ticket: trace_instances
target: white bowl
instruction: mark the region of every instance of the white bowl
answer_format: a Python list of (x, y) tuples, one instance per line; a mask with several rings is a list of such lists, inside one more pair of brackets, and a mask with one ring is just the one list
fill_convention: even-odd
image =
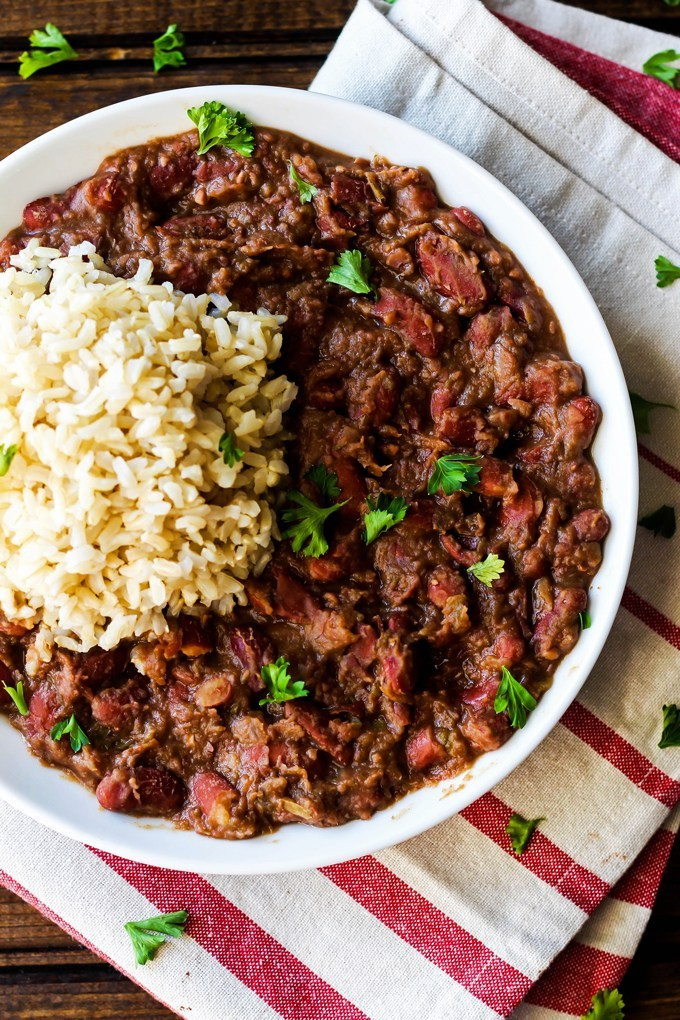
[(623, 375), (614, 347), (598, 309), (571, 262), (535, 216), (497, 180), (464, 155), (419, 130), (381, 112), (317, 94), (288, 89), (251, 86), (214, 86), (170, 91), (123, 102), (79, 118), (36, 139), (0, 163), (0, 237), (20, 221), (23, 206), (31, 200), (63, 189), (94, 172), (101, 160), (118, 149), (189, 129), (186, 109), (213, 98), (244, 112), (253, 122), (296, 133), (326, 147), (363, 158), (382, 153), (393, 162), (428, 167), (445, 202), (474, 209), (495, 236), (512, 249), (551, 302), (562, 325), (572, 357), (585, 368), (588, 390), (604, 411), (592, 452), (601, 475), (604, 506), (612, 521), (601, 567), (589, 596), (592, 625), (557, 669), (551, 689), (544, 695), (525, 728), (516, 732), (504, 746), (479, 758), (465, 774), (415, 792), (369, 819), (327, 829), (295, 825), (243, 842), (217, 840), (175, 829), (164, 820), (140, 819), (101, 810), (93, 794), (58, 770), (47, 768), (29, 753), (21, 736), (4, 717), (0, 718), (0, 795), (16, 807), (55, 830), (93, 846), (141, 862), (184, 870), (224, 874), (250, 874), (291, 871), (332, 864), (385, 848), (416, 835), (462, 810), (518, 767), (554, 727), (586, 680), (608, 635), (621, 599), (630, 563), (636, 526), (638, 469), (634, 426)]

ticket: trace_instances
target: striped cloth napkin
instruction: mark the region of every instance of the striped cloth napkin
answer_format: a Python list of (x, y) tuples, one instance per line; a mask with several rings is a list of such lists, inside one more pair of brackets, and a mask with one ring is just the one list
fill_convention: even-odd
[[(680, 649), (679, 536), (669, 541), (641, 529), (630, 581), (611, 639), (577, 702), (529, 760), (492, 792), (440, 827), (384, 853), (318, 871), (271, 877), (206, 877), (138, 865), (69, 841), (0, 804), (0, 880), (183, 1017), (193, 1020), (484, 1020), (558, 1020), (584, 1014), (596, 989), (618, 984), (643, 933), (680, 818), (680, 749), (658, 749), (663, 702), (680, 702), (677, 655)], [(677, 229), (680, 211), (680, 93), (638, 72), (644, 58), (679, 41), (542, 0), (400, 0), (394, 6), (362, 0), (313, 87), (389, 110), (452, 142), (503, 180), (535, 211), (568, 252), (596, 297), (614, 337), (631, 387), (651, 400), (674, 403), (678, 392), (677, 338), (680, 284), (662, 291), (655, 287), (653, 260), (660, 253), (680, 263)], [(640, 446), (642, 511), (676, 503), (680, 476), (680, 414), (658, 409)], [(186, 936), (163, 948), (153, 963), (136, 968), (122, 922), (182, 908), (191, 912)], [(545, 818), (522, 857), (514, 855), (504, 829), (512, 812)]]

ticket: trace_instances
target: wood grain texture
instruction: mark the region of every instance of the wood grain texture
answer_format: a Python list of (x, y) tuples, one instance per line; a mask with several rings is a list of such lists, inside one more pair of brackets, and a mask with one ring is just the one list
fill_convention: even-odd
[[(354, 0), (183, 0), (181, 5), (174, 0), (3, 0), (0, 21), (0, 158), (51, 127), (111, 102), (179, 86), (228, 83), (256, 83), (306, 88), (354, 6)], [(15, 896), (0, 888), (0, 1018), (10, 1020), (168, 1020), (174, 1015)], [(680, 850), (677, 846), (649, 926), (622, 988), (627, 1005), (626, 1020), (680, 1020)], [(16, 62), (31, 30), (50, 20), (60, 25), (82, 56), (77, 64), (63, 64), (24, 83), (18, 78)], [(668, 7), (660, 0), (571, 0), (571, 4), (680, 35), (680, 8)], [(153, 74), (150, 63), (151, 41), (175, 20), (187, 35), (189, 66), (180, 73)]]

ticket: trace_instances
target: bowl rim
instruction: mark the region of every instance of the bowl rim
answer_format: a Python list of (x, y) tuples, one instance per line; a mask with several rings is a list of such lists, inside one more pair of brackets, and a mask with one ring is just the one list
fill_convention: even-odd
[[(578, 293), (581, 309), (608, 368), (607, 386), (617, 414), (621, 462), (628, 473), (625, 506), (619, 507), (614, 549), (611, 534), (605, 545), (605, 560), (613, 571), (606, 594), (601, 596), (603, 611), (576, 643), (581, 652), (579, 665), (570, 664), (573, 651), (562, 662), (555, 676), (563, 675), (542, 698), (524, 730), (517, 731), (500, 749), (481, 755), (466, 773), (413, 792), (366, 820), (354, 820), (336, 828), (319, 829), (300, 825), (283, 827), (276, 832), (242, 841), (219, 840), (175, 828), (165, 820), (113, 815), (100, 809), (85, 823), (78, 812), (65, 814), (59, 807), (61, 792), (72, 805), (86, 807), (82, 794), (97, 805), (93, 793), (62, 771), (43, 766), (27, 749), (21, 736), (4, 717), (0, 720), (0, 746), (13, 744), (8, 730), (19, 738), (21, 749), (42, 771), (46, 783), (33, 777), (27, 790), (13, 780), (16, 774), (0, 765), (0, 798), (55, 831), (101, 850), (144, 863), (209, 874), (262, 874), (288, 872), (336, 864), (399, 844), (458, 814), (517, 768), (554, 728), (587, 679), (611, 629), (622, 596), (632, 556), (637, 518), (638, 467), (636, 434), (623, 373), (611, 337), (591, 294), (570, 260), (542, 223), (507, 187), (469, 157), (426, 132), (387, 113), (319, 93), (262, 85), (218, 85), (167, 90), (108, 105), (61, 125), (31, 141), (0, 162), (0, 188), (29, 162), (48, 156), (56, 143), (74, 143), (94, 127), (116, 126), (122, 137), (134, 134), (141, 142), (174, 132), (151, 130), (155, 116), (180, 99), (181, 108), (217, 98), (242, 109), (291, 104), (293, 110), (312, 111), (335, 122), (358, 120), (375, 128), (375, 136), (403, 136), (416, 153), (423, 147), (465, 174), (486, 195), (494, 195), (560, 264), (561, 280)], [(339, 150), (352, 152), (351, 135), (339, 129)], [(439, 796), (427, 795), (426, 810), (410, 810), (422, 793), (435, 790)], [(115, 136), (105, 155), (139, 141), (115, 141)], [(286, 836), (292, 829), (316, 836), (303, 839)], [(48, 775), (66, 781), (59, 788)], [(276, 129), (277, 115), (265, 123)], [(84, 176), (77, 170), (69, 184)], [(513, 239), (498, 237), (514, 248)], [(555, 304), (548, 287), (545, 296)], [(313, 138), (315, 130), (302, 135)], [(58, 184), (54, 192), (69, 185)]]

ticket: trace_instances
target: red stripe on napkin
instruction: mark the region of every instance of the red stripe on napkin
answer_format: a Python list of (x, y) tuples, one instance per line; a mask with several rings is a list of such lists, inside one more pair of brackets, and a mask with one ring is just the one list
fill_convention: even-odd
[(591, 712), (579, 702), (574, 702), (562, 718), (561, 723), (621, 772), (643, 791), (670, 808), (674, 807), (680, 798), (680, 783), (659, 769), (634, 746)]
[(626, 586), (622, 599), (622, 606), (675, 648), (680, 650), (680, 627), (632, 590)]
[(375, 858), (369, 856), (341, 864), (319, 869), (324, 875), (409, 944), (488, 1006), (505, 1016), (520, 1002), (531, 986), (531, 980), (492, 952), (486, 945), (454, 921)]
[(505, 16), (497, 15), (518, 37), (605, 105), (674, 160), (680, 162), (680, 94), (668, 85), (640, 72), (632, 70), (555, 37), (546, 34)]
[(676, 837), (674, 832), (661, 828), (652, 838), (612, 890), (610, 895), (614, 898), (646, 908), (651, 910)]
[(680, 470), (670, 464), (658, 455), (641, 444), (638, 444), (638, 449), (639, 455), (676, 482), (680, 482)]
[(593, 992), (604, 987), (615, 988), (622, 978), (630, 962), (629, 958), (616, 955), (573, 941), (556, 957), (551, 966), (534, 985), (526, 997), (526, 1002), (579, 1016), (587, 1011)]
[(506, 828), (513, 809), (489, 792), (461, 812), (462, 817), (486, 835), (528, 870), (554, 888), (587, 913), (591, 913), (610, 889), (606, 882), (582, 866), (550, 840), (539, 830), (535, 831), (527, 848), (519, 858), (512, 849)]
[(201, 876), (148, 865), (141, 865), (90, 847), (91, 851), (147, 898), (163, 913), (186, 908), (191, 916), (185, 932), (221, 964), (287, 1020), (368, 1020), (365, 1014), (309, 968)]

